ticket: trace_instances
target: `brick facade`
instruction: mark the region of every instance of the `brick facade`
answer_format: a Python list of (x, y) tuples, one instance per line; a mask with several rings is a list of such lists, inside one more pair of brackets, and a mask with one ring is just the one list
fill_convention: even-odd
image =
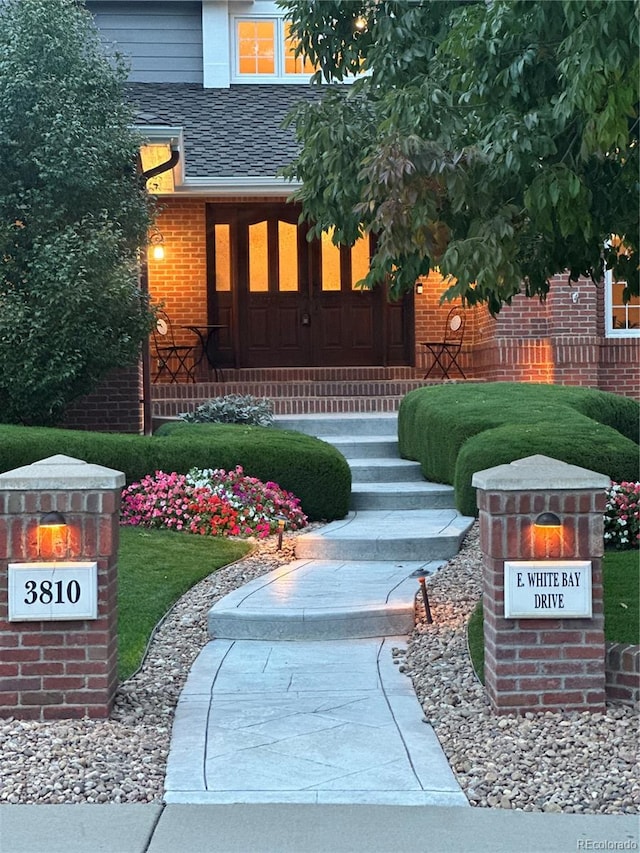
[[(545, 302), (517, 295), (510, 305), (504, 306), (497, 318), (492, 318), (484, 307), (469, 308), (461, 365), (468, 378), (490, 381), (518, 381), (578, 385), (597, 388), (640, 399), (640, 338), (604, 338), (604, 291), (586, 279), (570, 284), (566, 276), (557, 276), (552, 280), (549, 294)], [(433, 273), (423, 284), (423, 294), (416, 294), (416, 366), (421, 369), (428, 366), (421, 341), (442, 338), (449, 304), (439, 305), (443, 281)]]
[[(555, 276), (546, 302), (518, 296), (493, 319), (484, 306), (468, 309), (464, 346), (459, 360), (467, 378), (483, 381), (517, 381), (580, 385), (640, 398), (640, 338), (607, 338), (604, 334), (604, 291), (585, 279), (570, 284), (565, 276)], [(177, 343), (194, 344), (193, 333), (179, 327), (207, 324), (207, 273), (206, 204), (217, 199), (197, 198), (163, 198), (161, 203), (156, 225), (164, 237), (164, 260), (149, 259), (149, 291), (154, 302), (162, 302), (173, 323)], [(141, 386), (136, 368), (110, 376), (93, 394), (77, 402), (68, 411), (66, 425), (76, 428), (139, 433), (142, 427)], [(438, 303), (444, 284), (437, 273), (433, 273), (423, 282), (423, 293), (415, 293), (415, 374), (420, 378), (431, 363), (421, 341), (441, 339), (450, 305)], [(228, 198), (224, 202), (250, 203), (270, 201), (264, 198)]]
[[(497, 713), (555, 710), (603, 711), (605, 703), (605, 654), (602, 575), (603, 537), (603, 516), (607, 478), (542, 456), (536, 456), (475, 474), (472, 483), (478, 487), (480, 542), (483, 559), (483, 595), (485, 651), (485, 685), (490, 702)], [(587, 561), (591, 563), (591, 618), (505, 618), (505, 561), (548, 561), (549, 567), (560, 560)], [(535, 529), (534, 522), (543, 511), (557, 513), (561, 520), (561, 530), (548, 534)]]
[[(120, 492), (125, 475), (62, 456), (57, 457), (0, 475), (0, 645), (2, 652), (0, 667), (0, 717), (43, 720), (90, 717), (103, 719), (109, 715), (117, 684), (117, 565)], [(39, 522), (42, 514), (53, 510), (63, 512), (68, 528), (64, 559), (98, 562), (98, 618), (69, 621), (8, 621), (8, 563), (33, 563), (53, 556), (44, 549), (39, 536)]]

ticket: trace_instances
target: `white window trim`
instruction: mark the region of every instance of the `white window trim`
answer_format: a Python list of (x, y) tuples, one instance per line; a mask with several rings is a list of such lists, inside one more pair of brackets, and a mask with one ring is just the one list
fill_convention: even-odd
[[(229, 41), (230, 45), (231, 71), (230, 78), (232, 84), (251, 83), (304, 84), (310, 81), (312, 74), (285, 74), (284, 69), (285, 60), (284, 47), (284, 15), (272, 14), (266, 14), (258, 15), (245, 13), (245, 14), (230, 15), (230, 34)], [(246, 20), (265, 21), (275, 21), (275, 43), (274, 47), (275, 59), (275, 74), (239, 74), (238, 66), (237, 21), (248, 21)]]
[(640, 337), (640, 328), (634, 328), (630, 329), (624, 328), (613, 328), (613, 275), (611, 270), (605, 271), (604, 284), (605, 312), (605, 336), (608, 338), (631, 338)]

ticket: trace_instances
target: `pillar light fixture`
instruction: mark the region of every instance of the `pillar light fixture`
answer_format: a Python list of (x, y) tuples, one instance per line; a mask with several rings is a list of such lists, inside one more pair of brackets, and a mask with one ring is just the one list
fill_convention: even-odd
[(57, 511), (51, 511), (44, 514), (40, 519), (38, 526), (38, 553), (41, 559), (57, 561), (68, 558), (69, 528), (63, 514)]
[(534, 522), (534, 526), (538, 528), (558, 528), (562, 526), (561, 520), (557, 514), (547, 511), (539, 515)]
[(40, 527), (59, 527), (66, 526), (66, 519), (62, 513), (56, 511), (52, 511), (44, 514), (41, 518), (39, 524)]

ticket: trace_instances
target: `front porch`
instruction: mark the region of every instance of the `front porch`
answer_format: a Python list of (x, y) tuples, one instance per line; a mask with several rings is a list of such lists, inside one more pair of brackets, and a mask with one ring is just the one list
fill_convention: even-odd
[(414, 388), (441, 383), (443, 379), (423, 380), (424, 369), (409, 367), (340, 367), (336, 368), (267, 368), (223, 369), (221, 381), (199, 381), (195, 383), (154, 383), (151, 388), (153, 419), (174, 416), (182, 412), (194, 410), (197, 405), (211, 398), (231, 394), (250, 394), (271, 399), (276, 414), (383, 412), (397, 412), (402, 397)]

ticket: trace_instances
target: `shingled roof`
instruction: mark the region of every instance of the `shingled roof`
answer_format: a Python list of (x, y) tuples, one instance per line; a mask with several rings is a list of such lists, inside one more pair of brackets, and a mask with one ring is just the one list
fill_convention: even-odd
[(282, 122), (290, 108), (301, 100), (315, 101), (322, 97), (323, 91), (320, 87), (307, 85), (252, 84), (234, 85), (227, 89), (205, 89), (196, 84), (132, 83), (126, 87), (136, 110), (136, 122), (141, 125), (181, 126), (183, 130), (185, 167), (187, 178), (250, 177), (275, 177), (279, 169), (290, 162), (297, 150), (293, 128), (283, 129)]

